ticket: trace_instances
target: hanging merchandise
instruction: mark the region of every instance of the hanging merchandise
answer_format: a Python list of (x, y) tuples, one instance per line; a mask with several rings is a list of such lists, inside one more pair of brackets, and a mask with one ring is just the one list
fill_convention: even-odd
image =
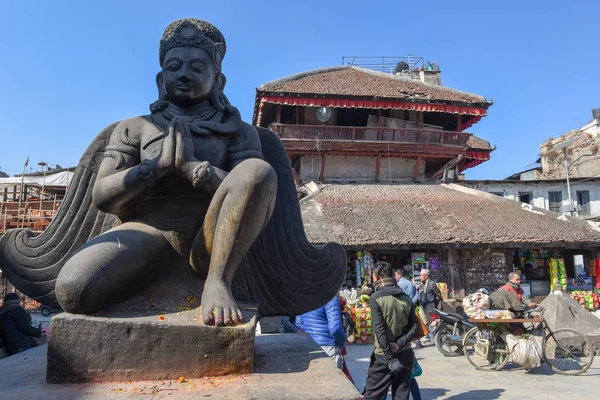
[(565, 267), (564, 260), (561, 256), (560, 258), (550, 258), (549, 264), (550, 266), (550, 278), (551, 288), (555, 285), (560, 285), (566, 292), (567, 288), (568, 279)]
[(527, 262), (530, 262), (534, 263), (535, 261), (535, 255), (533, 251), (528, 251), (526, 257)]
[(362, 262), (363, 256), (361, 251), (357, 251), (356, 254), (355, 266), (356, 284), (357, 288), (362, 286)]
[(372, 280), (372, 272), (374, 265), (374, 259), (370, 251), (366, 251), (365, 253), (364, 251), (363, 268), (363, 279), (364, 285), (370, 285), (373, 283)]
[(426, 257), (426, 253), (411, 253), (411, 260), (413, 264), (422, 263), (426, 263), (427, 261)]
[(439, 259), (437, 258), (430, 258), (429, 260), (429, 264), (430, 270), (434, 271), (438, 271), (439, 269)]

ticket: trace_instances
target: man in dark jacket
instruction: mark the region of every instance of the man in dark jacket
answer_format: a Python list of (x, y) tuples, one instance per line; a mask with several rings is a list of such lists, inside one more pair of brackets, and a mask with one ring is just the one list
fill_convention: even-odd
[(4, 303), (2, 308), (0, 308), (0, 335), (10, 355), (15, 354), (37, 346), (32, 337), (41, 337), (41, 329), (32, 327), (25, 311), (20, 305), (20, 298), (14, 293), (9, 293), (4, 298)]
[(375, 349), (371, 357), (365, 389), (363, 393), (365, 400), (380, 400), (387, 392), (391, 384), (393, 400), (409, 400), (409, 385), (413, 364), (413, 353), (410, 347), (410, 342), (417, 330), (416, 316), (411, 298), (396, 286), (391, 265), (385, 262), (379, 262), (374, 266), (373, 275), (375, 291), (370, 300)]
[[(421, 269), (420, 274), (420, 280), (421, 282), (419, 290), (419, 308), (420, 316), (424, 323), (432, 330), (430, 326), (433, 321), (429, 313), (436, 308), (441, 309), (442, 299), (441, 292), (436, 282), (430, 278), (430, 271), (426, 269)], [(431, 334), (423, 339), (429, 339), (429, 343), (433, 344), (433, 335)], [(420, 341), (417, 342), (417, 347), (421, 347)]]
[(343, 327), (339, 301), (336, 295), (331, 301), (317, 309), (296, 317), (296, 327), (310, 336), (334, 361), (339, 368), (342, 369), (343, 363), (342, 349), (344, 348), (346, 340), (346, 334)]

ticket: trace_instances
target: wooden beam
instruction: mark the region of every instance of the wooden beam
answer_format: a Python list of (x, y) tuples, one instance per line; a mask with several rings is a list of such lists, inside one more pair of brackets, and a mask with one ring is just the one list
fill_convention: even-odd
[(462, 132), (461, 125), (462, 127), (462, 116), (461, 114), (457, 114), (457, 126), (455, 131), (460, 132)]
[(419, 111), (417, 113), (417, 123), (418, 127), (422, 128), (423, 126), (423, 112)]
[(276, 107), (276, 123), (281, 123), (281, 104), (277, 104)]
[(324, 175), (327, 157), (327, 154), (323, 152), (322, 157), (321, 164), (321, 168), (319, 177), (319, 181), (322, 182), (324, 181)]
[(375, 182), (379, 182), (380, 169), (381, 163), (381, 156), (379, 153), (376, 158), (376, 163), (375, 178)]
[(457, 165), (459, 161), (463, 158), (461, 154), (448, 162), (440, 169), (432, 175), (430, 179), (428, 180), (434, 181), (442, 177), (444, 170), (448, 168), (451, 168)]
[(419, 156), (418, 158), (417, 156), (416, 162), (412, 175), (412, 181), (415, 182), (419, 172), (421, 160), (423, 158)]

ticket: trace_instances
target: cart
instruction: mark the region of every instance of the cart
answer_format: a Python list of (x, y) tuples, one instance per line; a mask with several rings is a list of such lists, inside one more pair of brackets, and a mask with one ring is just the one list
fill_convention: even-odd
[(587, 371), (591, 365), (595, 354), (595, 350), (589, 338), (579, 332), (572, 329), (563, 329), (551, 330), (542, 316), (532, 318), (508, 319), (468, 319), (477, 326), (468, 331), (463, 340), (464, 352), (468, 360), (476, 369), (486, 371), (497, 371), (503, 368), (508, 362), (510, 358), (510, 349), (505, 339), (510, 327), (517, 324), (527, 333), (531, 333), (538, 323), (543, 325), (544, 335), (542, 346), (542, 359), (556, 372), (563, 375), (578, 375)]

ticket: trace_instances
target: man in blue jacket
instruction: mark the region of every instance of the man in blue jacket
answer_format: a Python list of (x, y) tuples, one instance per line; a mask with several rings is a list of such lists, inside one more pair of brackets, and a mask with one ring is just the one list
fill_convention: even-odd
[(316, 343), (333, 359), (339, 369), (342, 369), (343, 364), (343, 360), (341, 352), (345, 345), (346, 339), (346, 334), (343, 328), (339, 301), (336, 295), (331, 301), (317, 309), (296, 317), (296, 326), (307, 334), (311, 336)]
[(414, 306), (418, 304), (419, 297), (418, 292), (416, 287), (409, 279), (411, 272), (406, 268), (412, 268), (409, 266), (402, 269), (398, 269), (395, 271), (395, 275), (398, 287), (406, 294), (410, 297)]

